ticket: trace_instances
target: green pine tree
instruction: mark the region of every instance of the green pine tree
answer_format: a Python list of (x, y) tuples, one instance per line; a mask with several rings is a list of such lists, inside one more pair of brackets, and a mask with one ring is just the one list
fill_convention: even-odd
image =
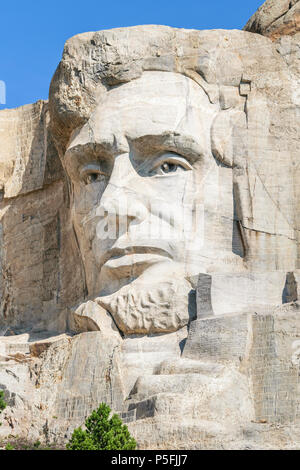
[(4, 400), (4, 391), (2, 390), (0, 390), (0, 413), (6, 408), (6, 404)]
[(68, 450), (134, 450), (136, 447), (136, 441), (131, 436), (126, 425), (124, 425), (118, 415), (114, 414), (110, 419), (109, 417), (111, 410), (105, 403), (101, 403), (98, 409), (93, 411), (90, 416), (86, 419), (85, 424), (86, 430), (84, 430), (80, 427), (74, 430), (70, 441), (66, 446)]
[[(0, 414), (1, 416), (1, 412), (6, 408), (6, 402), (4, 400), (4, 391), (2, 390), (0, 390)], [(0, 425), (1, 427), (1, 422)]]

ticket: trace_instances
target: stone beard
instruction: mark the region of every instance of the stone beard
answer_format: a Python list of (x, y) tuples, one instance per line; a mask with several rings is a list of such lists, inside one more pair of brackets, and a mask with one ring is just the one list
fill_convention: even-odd
[[(221, 259), (232, 255), (231, 238), (232, 227), (222, 221), (218, 210), (219, 172), (218, 165), (211, 152), (211, 125), (220, 108), (210, 103), (206, 93), (193, 80), (180, 74), (164, 72), (145, 72), (140, 78), (109, 91), (83, 127), (74, 131), (65, 155), (66, 168), (73, 185), (73, 221), (84, 262), (89, 293), (111, 313), (120, 329), (127, 333), (157, 333), (173, 331), (186, 325), (195, 315), (195, 310), (190, 300), (192, 287), (188, 280), (200, 272), (206, 272), (208, 266), (216, 255)], [(232, 185), (224, 189), (223, 198), (228, 216), (232, 216)], [(116, 230), (114, 235), (109, 228), (114, 225)], [(219, 237), (212, 236), (217, 230)]]
[(95, 299), (100, 305), (110, 312), (120, 330), (126, 334), (132, 334), (163, 333), (175, 331), (183, 327), (196, 317), (196, 310), (195, 301), (191, 300), (193, 293), (190, 283), (183, 279), (175, 281), (167, 280), (155, 285), (155, 281), (149, 285), (135, 281), (123, 287), (115, 293), (109, 296), (105, 296)]

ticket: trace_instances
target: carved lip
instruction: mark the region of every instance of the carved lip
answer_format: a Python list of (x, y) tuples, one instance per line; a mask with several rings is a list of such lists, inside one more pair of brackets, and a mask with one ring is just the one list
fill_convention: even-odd
[[(121, 248), (115, 247), (108, 251), (105, 255), (102, 265), (105, 265), (109, 261), (117, 260), (122, 258), (126, 256), (127, 258), (131, 255), (146, 255), (148, 259), (152, 256), (157, 258), (157, 256), (166, 258), (173, 259), (173, 256), (166, 250), (161, 248), (150, 246), (129, 246), (131, 247)], [(141, 257), (138, 258), (141, 259)]]

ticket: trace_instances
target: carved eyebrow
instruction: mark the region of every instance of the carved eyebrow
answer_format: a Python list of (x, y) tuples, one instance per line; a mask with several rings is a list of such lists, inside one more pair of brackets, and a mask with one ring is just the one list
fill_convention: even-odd
[[(165, 132), (157, 135), (148, 134), (133, 138), (127, 137), (130, 148), (134, 150), (138, 157), (142, 160), (146, 160), (148, 157), (160, 152), (171, 152), (178, 153), (188, 159), (192, 164), (203, 157), (205, 152), (200, 142), (196, 141), (193, 136), (176, 132)], [(103, 160), (108, 163), (113, 160), (113, 156), (112, 147), (106, 142), (88, 142), (75, 145), (68, 148), (65, 154), (65, 162), (69, 173), (78, 172), (78, 168), (87, 162), (92, 160), (97, 161)]]
[(72, 158), (77, 158), (84, 154), (88, 156), (89, 157), (93, 157), (97, 156), (102, 155), (107, 158), (110, 154), (109, 150), (107, 145), (102, 144), (100, 143), (89, 142), (82, 144), (78, 144), (74, 146), (69, 147), (66, 151), (65, 156), (65, 158), (69, 159)]
[(193, 162), (203, 157), (204, 153), (203, 147), (193, 136), (184, 134), (184, 135), (177, 132), (168, 133), (170, 132), (157, 135), (144, 135), (134, 139), (130, 140), (130, 146), (138, 153), (140, 157), (146, 159), (149, 154), (160, 152), (176, 152), (189, 159)]
[(79, 144), (69, 147), (65, 153), (65, 162), (68, 172), (73, 174), (78, 172), (78, 168), (84, 165), (92, 160), (96, 162), (97, 161), (104, 161), (107, 166), (112, 159), (112, 155), (109, 151), (107, 146), (98, 143), (88, 142), (83, 144)]

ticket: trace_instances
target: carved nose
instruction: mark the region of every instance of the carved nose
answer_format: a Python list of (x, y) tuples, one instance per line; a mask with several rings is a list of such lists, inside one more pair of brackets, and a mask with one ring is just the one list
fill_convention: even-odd
[(137, 223), (143, 221), (147, 215), (147, 211), (146, 207), (142, 202), (138, 200), (139, 195), (135, 191), (125, 188), (109, 184), (106, 189), (105, 193), (101, 199), (99, 208), (101, 211), (103, 216), (115, 216), (118, 218), (126, 218), (129, 222), (133, 221)]
[(116, 158), (114, 167), (108, 184), (101, 198), (99, 208), (104, 215), (109, 216), (116, 216), (118, 220), (121, 218), (126, 220), (130, 223), (140, 223), (147, 217), (147, 203), (144, 196), (134, 189), (140, 185), (136, 184), (136, 178), (141, 178), (135, 171), (130, 161), (128, 153)]

